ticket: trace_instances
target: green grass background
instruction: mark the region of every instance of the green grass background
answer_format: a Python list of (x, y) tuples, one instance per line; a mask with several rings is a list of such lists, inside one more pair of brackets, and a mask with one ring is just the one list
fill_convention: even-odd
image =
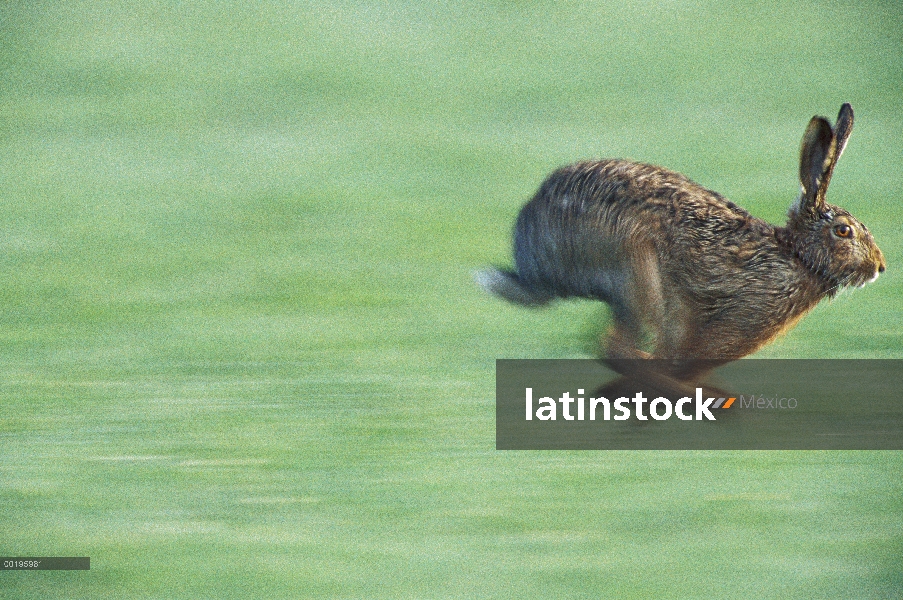
[(5, 2), (0, 5), (0, 555), (92, 557), (89, 572), (0, 572), (0, 596), (7, 598), (514, 598), (889, 598), (903, 595), (903, 457), (899, 452), (499, 452), (494, 449), (494, 359), (588, 357), (608, 314), (594, 303), (564, 303), (543, 311), (523, 311), (482, 295), (470, 281), (473, 268), (509, 262), (510, 227), (518, 209), (553, 168), (583, 157), (630, 157), (678, 169), (773, 222), (780, 222), (797, 189), (797, 151), (804, 126), (813, 113), (833, 117), (844, 100), (856, 108), (856, 128), (835, 175), (829, 200), (849, 209), (869, 226), (887, 256), (888, 270), (877, 283), (822, 304), (787, 336), (759, 353), (763, 357), (903, 357), (903, 204), (903, 9), (897, 1), (630, 1), (616, 2)]

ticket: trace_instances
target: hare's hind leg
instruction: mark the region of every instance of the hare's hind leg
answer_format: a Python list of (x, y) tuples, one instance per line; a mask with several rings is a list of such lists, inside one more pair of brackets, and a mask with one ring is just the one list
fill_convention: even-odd
[(649, 359), (652, 355), (641, 348), (643, 344), (644, 330), (636, 316), (629, 312), (613, 305), (612, 310), (613, 325), (605, 335), (603, 340), (605, 357), (612, 359)]
[(668, 311), (669, 321), (663, 325), (663, 333), (660, 346), (656, 349), (655, 356), (670, 364), (668, 369), (672, 376), (683, 381), (697, 381), (716, 368), (739, 358), (744, 354), (737, 352), (734, 336), (716, 326), (702, 326), (695, 322), (685, 309), (676, 308)]
[(611, 305), (614, 324), (607, 341), (606, 364), (620, 374), (622, 378), (611, 383), (607, 391), (644, 389), (649, 394), (672, 397), (689, 396), (692, 392), (685, 382), (674, 376), (668, 364), (657, 359), (662, 347), (667, 345), (669, 335), (674, 335), (674, 328), (665, 322), (666, 310), (657, 256), (652, 246), (644, 248), (631, 248), (630, 268), (625, 271), (624, 284), (617, 295), (612, 295)]
[(642, 246), (633, 245), (625, 250), (624, 254), (630, 260), (625, 260), (617, 284), (608, 290), (608, 301), (612, 310), (613, 326), (606, 341), (606, 354), (609, 359), (646, 359), (654, 357), (647, 349), (652, 349), (658, 346), (661, 333), (663, 302), (662, 287), (657, 256), (653, 247), (649, 244)]

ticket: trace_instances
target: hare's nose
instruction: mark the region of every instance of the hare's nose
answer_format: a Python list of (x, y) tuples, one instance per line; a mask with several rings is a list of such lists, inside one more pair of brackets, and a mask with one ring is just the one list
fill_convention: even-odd
[(878, 268), (878, 272), (881, 273), (885, 272), (886, 268), (885, 264), (883, 263), (881, 263)]

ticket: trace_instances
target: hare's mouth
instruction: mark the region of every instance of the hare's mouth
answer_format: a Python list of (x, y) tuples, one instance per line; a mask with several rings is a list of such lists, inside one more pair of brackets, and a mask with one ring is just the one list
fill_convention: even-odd
[(857, 277), (858, 281), (853, 282), (856, 288), (862, 288), (868, 284), (873, 282), (877, 280), (881, 271), (877, 267), (870, 277), (866, 274), (861, 275), (863, 276)]

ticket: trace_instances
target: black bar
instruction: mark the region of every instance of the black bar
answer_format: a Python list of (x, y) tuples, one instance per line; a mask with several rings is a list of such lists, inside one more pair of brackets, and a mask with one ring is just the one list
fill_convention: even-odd
[(90, 557), (0, 557), (0, 570), (90, 570)]

